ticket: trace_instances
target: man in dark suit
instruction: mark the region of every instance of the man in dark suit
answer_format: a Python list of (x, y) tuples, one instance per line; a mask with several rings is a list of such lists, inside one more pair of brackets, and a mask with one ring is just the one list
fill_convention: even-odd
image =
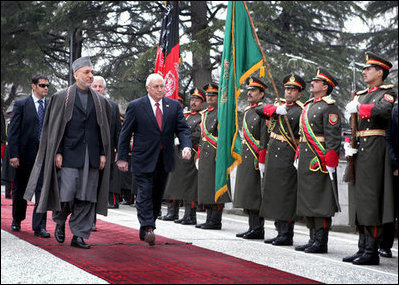
[[(32, 77), (32, 94), (24, 99), (19, 100), (14, 103), (13, 114), (10, 124), (8, 134), (8, 145), (10, 156), (10, 165), (16, 169), (14, 182), (15, 188), (12, 198), (13, 202), (13, 209), (12, 211), (13, 219), (11, 227), (12, 231), (20, 231), (21, 227), (21, 221), (26, 218), (27, 201), (23, 199), (25, 191), (38, 149), (46, 106), (48, 103), (45, 98), (48, 94), (49, 81), (47, 77), (39, 74)], [(33, 214), (32, 226), (35, 236), (49, 238), (50, 234), (46, 230), (47, 213), (36, 213), (41, 190), (41, 185), (42, 177), (41, 177), (35, 191), (35, 199), (36, 203)]]
[(146, 86), (148, 95), (130, 102), (127, 109), (124, 123), (120, 134), (118, 146), (118, 158), (117, 165), (121, 171), (128, 172), (128, 156), (131, 137), (133, 133), (132, 168), (137, 184), (138, 189), (136, 205), (138, 218), (140, 223), (140, 239), (145, 241), (151, 245), (155, 245), (155, 236), (153, 231), (155, 227), (155, 221), (159, 213), (168, 173), (174, 169), (174, 134), (178, 136), (182, 150), (182, 158), (191, 159), (191, 149), (190, 130), (184, 117), (182, 109), (178, 101), (165, 97), (165, 81), (159, 74), (152, 74), (147, 77)]

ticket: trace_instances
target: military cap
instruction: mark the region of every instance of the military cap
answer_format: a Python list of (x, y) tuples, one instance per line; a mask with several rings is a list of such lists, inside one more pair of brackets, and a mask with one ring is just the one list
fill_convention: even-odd
[(338, 83), (334, 77), (324, 68), (322, 67), (318, 67), (316, 77), (312, 78), (311, 82), (312, 81), (317, 80), (322, 80), (329, 84), (332, 88), (336, 87), (338, 84)]
[(296, 87), (300, 89), (300, 91), (304, 90), (306, 86), (306, 84), (305, 82), (300, 76), (293, 73), (291, 73), (284, 77), (283, 82), (283, 84), (285, 88), (289, 88)]
[(199, 98), (203, 101), (205, 101), (205, 96), (206, 92), (203, 89), (194, 87), (194, 88), (191, 89), (190, 92), (191, 97), (195, 97)]
[(371, 52), (367, 52), (365, 53), (366, 59), (366, 63), (364, 67), (365, 68), (373, 66), (378, 66), (384, 68), (384, 69), (389, 71), (392, 67), (392, 63), (381, 57)]
[(184, 95), (182, 93), (178, 93), (178, 101), (181, 101), (179, 102), (184, 103), (185, 99)]
[(76, 72), (79, 68), (87, 66), (92, 67), (93, 67), (89, 56), (84, 56), (86, 57), (81, 57), (75, 60), (72, 64), (72, 68), (73, 72)]
[(217, 97), (219, 89), (217, 84), (213, 83), (210, 83), (206, 85), (202, 88), (205, 90), (206, 94), (206, 96), (211, 96), (216, 95)]
[(262, 91), (264, 91), (267, 87), (267, 86), (263, 81), (258, 78), (254, 76), (250, 76), (246, 81), (248, 91), (249, 90), (253, 89), (258, 88)]

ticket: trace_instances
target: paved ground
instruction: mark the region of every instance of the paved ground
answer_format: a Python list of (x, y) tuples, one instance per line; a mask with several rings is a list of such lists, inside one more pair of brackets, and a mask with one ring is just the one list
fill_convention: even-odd
[[(326, 283), (377, 284), (398, 284), (398, 242), (396, 238), (393, 250), (393, 258), (381, 258), (380, 266), (358, 266), (342, 262), (342, 257), (357, 252), (357, 235), (349, 233), (335, 232), (329, 234), (329, 254), (309, 254), (295, 251), (293, 246), (281, 247), (266, 244), (261, 241), (246, 240), (234, 237), (236, 233), (247, 230), (247, 217), (234, 214), (224, 214), (222, 231), (196, 229), (194, 226), (181, 225), (164, 221), (157, 221), (156, 235), (160, 235), (182, 241), (237, 257)], [(103, 280), (84, 271), (20, 239), (9, 233), (1, 230), (1, 283), (38, 283), (48, 284), (52, 283), (79, 284), (108, 283)], [(137, 229), (139, 228), (135, 208), (130, 206), (122, 206), (118, 209), (111, 209), (107, 217), (97, 215), (99, 219)], [(308, 242), (308, 230), (302, 225), (295, 226), (294, 246)], [(266, 238), (275, 236), (273, 221), (265, 221)], [(198, 222), (203, 222), (205, 218), (205, 213), (197, 213)], [(106, 231), (100, 227), (100, 231)], [(184, 214), (181, 209), (180, 215)]]

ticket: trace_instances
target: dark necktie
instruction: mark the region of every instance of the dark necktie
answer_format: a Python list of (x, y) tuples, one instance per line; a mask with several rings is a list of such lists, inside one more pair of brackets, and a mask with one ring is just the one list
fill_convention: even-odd
[(156, 111), (156, 120), (160, 129), (161, 131), (162, 129), (162, 121), (163, 117), (162, 112), (159, 106), (159, 103), (157, 103), (155, 104), (157, 108)]
[(38, 109), (39, 125), (38, 138), (40, 141), (40, 139), (42, 128), (44, 116), (44, 104), (43, 100), (40, 100), (38, 101), (39, 105)]

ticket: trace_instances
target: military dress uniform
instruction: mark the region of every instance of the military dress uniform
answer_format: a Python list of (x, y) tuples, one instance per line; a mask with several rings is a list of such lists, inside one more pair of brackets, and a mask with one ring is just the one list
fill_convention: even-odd
[[(222, 212), (224, 207), (224, 203), (231, 202), (230, 195), (228, 191), (218, 198), (219, 203), (215, 203), (215, 179), (216, 157), (218, 130), (218, 117), (217, 108), (213, 107), (210, 107), (201, 112), (201, 140), (199, 152), (198, 187), (198, 203), (204, 206), (207, 213), (206, 222), (202, 224), (197, 224), (195, 227), (205, 229), (221, 229)], [(206, 92), (206, 96), (218, 96), (218, 85), (211, 83), (203, 87)]]
[[(300, 122), (300, 143), (297, 151), (298, 157), (298, 182), (297, 205), (297, 215), (305, 217), (306, 223), (310, 231), (310, 241), (305, 245), (296, 247), (295, 249), (309, 253), (327, 253), (328, 233), (331, 226), (332, 217), (339, 210), (339, 205), (336, 180), (332, 183), (327, 167), (338, 167), (339, 153), (341, 138), (341, 124), (340, 113), (334, 99), (329, 96), (322, 97), (308, 100), (304, 105), (304, 109), (301, 115)], [(329, 72), (323, 68), (318, 68), (317, 75), (312, 80), (323, 80), (333, 89), (338, 83)]]
[[(266, 130), (266, 119), (261, 118), (256, 112), (256, 107), (262, 105), (262, 102), (249, 105), (244, 111), (242, 131), (241, 157), (242, 161), (237, 170), (236, 180), (233, 203), (235, 208), (243, 208), (248, 215), (249, 229), (245, 232), (236, 234), (237, 237), (241, 237), (245, 239), (264, 239), (264, 219), (258, 215), (262, 199), (261, 192), (261, 179), (258, 164), (264, 162), (266, 151), (265, 147), (269, 136)], [(256, 77), (251, 77), (247, 79), (247, 89), (258, 89), (263, 93), (267, 87), (266, 84)]]
[[(261, 216), (274, 219), (274, 223), (277, 230), (278, 234), (275, 238), (265, 240), (265, 243), (271, 243), (274, 245), (293, 245), (293, 231), (296, 218), (297, 194), (297, 172), (293, 164), (297, 147), (299, 140), (299, 120), (303, 109), (303, 105), (299, 100), (288, 103), (281, 99), (286, 107), (287, 113), (287, 117), (294, 135), (294, 141), (291, 137), (286, 122), (282, 116), (276, 113), (277, 105), (265, 105), (258, 109), (258, 112), (270, 118), (268, 132), (270, 132), (270, 139), (267, 148), (267, 153), (265, 163), (265, 170), (263, 188), (263, 197), (260, 212)], [(297, 88), (300, 92), (305, 88), (306, 84), (300, 76), (294, 74), (290, 74), (283, 79), (284, 88)]]
[[(191, 131), (192, 151), (194, 154), (190, 160), (181, 159), (181, 151), (176, 152), (175, 171), (171, 172), (169, 175), (166, 187), (164, 198), (168, 199), (172, 198), (176, 200), (183, 200), (185, 208), (184, 216), (180, 219), (175, 219), (175, 223), (180, 223), (184, 225), (196, 225), (196, 212), (198, 192), (198, 170), (196, 169), (195, 162), (201, 135), (200, 125), (201, 121), (201, 114), (195, 110), (184, 114)], [(203, 102), (205, 99), (205, 91), (198, 88), (194, 88), (190, 90), (191, 97), (195, 97), (200, 98)]]
[[(350, 193), (354, 195), (355, 220), (351, 220), (352, 224), (356, 224), (359, 230), (359, 250), (355, 255), (343, 258), (343, 261), (350, 262), (360, 265), (379, 265), (378, 247), (377, 240), (382, 236), (382, 225), (393, 221), (394, 209), (394, 202), (391, 165), (387, 145), (385, 139), (385, 130), (389, 125), (391, 118), (391, 114), (394, 103), (397, 96), (393, 89), (394, 85), (381, 85), (358, 92), (353, 101), (358, 101), (358, 126), (356, 135), (358, 140), (358, 151), (355, 157), (355, 182), (349, 184)], [(393, 64), (374, 53), (366, 52), (366, 64), (365, 68), (373, 66), (385, 69), (388, 73)]]

